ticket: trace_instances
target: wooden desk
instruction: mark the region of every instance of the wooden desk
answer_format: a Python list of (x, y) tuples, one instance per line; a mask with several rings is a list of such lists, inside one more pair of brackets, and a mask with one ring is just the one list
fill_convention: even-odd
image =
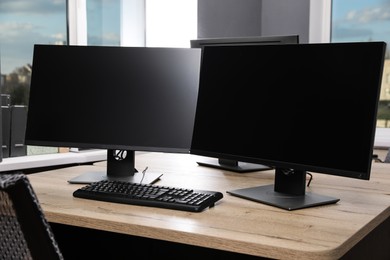
[[(158, 184), (191, 188), (223, 191), (224, 197), (216, 206), (201, 213), (195, 213), (86, 200), (72, 197), (72, 192), (83, 185), (68, 184), (67, 180), (87, 171), (99, 169), (104, 170), (103, 166), (80, 166), (28, 175), (48, 220), (52, 222), (149, 238), (251, 255), (282, 259), (339, 259), (363, 239), (376, 230), (378, 226), (390, 221), (390, 164), (374, 163), (370, 181), (358, 180), (321, 174), (315, 174), (308, 191), (341, 198), (337, 204), (317, 207), (294, 211), (288, 211), (231, 196), (224, 191), (228, 190), (272, 183), (274, 175), (272, 171), (241, 174), (197, 166), (196, 156), (184, 154), (145, 153), (136, 156), (136, 165), (140, 170), (149, 167), (148, 171), (158, 171), (164, 173)], [(390, 233), (389, 228), (380, 239), (388, 246), (374, 250), (386, 250), (389, 257)]]

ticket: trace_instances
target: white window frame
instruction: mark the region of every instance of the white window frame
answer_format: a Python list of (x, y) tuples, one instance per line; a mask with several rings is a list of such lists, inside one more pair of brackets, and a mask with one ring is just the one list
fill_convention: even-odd
[(331, 12), (332, 0), (310, 0), (310, 6), (309, 39), (309, 43), (330, 43), (331, 27)]
[(87, 25), (86, 4), (86, 0), (68, 0), (68, 34), (69, 45), (87, 45)]

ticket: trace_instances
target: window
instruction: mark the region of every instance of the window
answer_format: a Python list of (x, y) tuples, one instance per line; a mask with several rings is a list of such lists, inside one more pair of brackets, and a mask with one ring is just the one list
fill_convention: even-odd
[(146, 0), (146, 46), (153, 47), (190, 47), (190, 39), (197, 39), (197, 0), (163, 0), (165, 1), (157, 0)]
[(167, 0), (163, 1), (157, 0), (81, 0), (77, 1), (69, 1), (69, 22), (70, 44), (89, 45), (109, 45), (132, 46), (165, 47), (190, 47), (190, 40), (197, 38), (197, 0)]
[[(332, 26), (331, 41), (334, 42), (357, 41), (385, 41), (390, 45), (390, 31), (387, 29), (390, 28), (390, 2), (379, 0), (363, 0), (355, 1), (333, 0), (332, 7)], [(388, 91), (390, 86), (386, 78), (390, 71), (390, 53), (387, 51), (382, 83), (377, 121), (377, 127), (390, 127), (390, 95)]]
[(114, 1), (92, 0), (87, 0), (87, 4), (86, 8), (87, 12), (87, 45), (93, 45), (120, 46), (120, 5), (121, 1), (119, 0)]
[(388, 43), (383, 75), (379, 107), (378, 109), (377, 126), (375, 142), (375, 147), (390, 147), (390, 86), (388, 78), (390, 74), (390, 32), (388, 28), (390, 28), (390, 1), (374, 0), (310, 0), (310, 42), (336, 42), (359, 41), (384, 41)]
[(43, 44), (66, 44), (67, 35), (66, 32), (66, 3), (62, 1), (45, 0), (26, 2), (10, 0), (0, 2), (0, 54), (2, 83), (1, 88), (1, 94), (11, 94), (11, 104), (16, 105), (27, 105), (28, 101), (28, 90), (31, 71), (31, 64), (34, 44), (38, 43)]
[[(0, 92), (10, 96), (10, 106), (27, 106), (28, 102), (33, 50), (34, 44), (67, 44), (66, 17), (66, 2), (53, 0), (26, 1), (12, 0), (2, 0), (0, 3), (0, 55), (1, 81)], [(2, 156), (8, 157), (6, 153)], [(37, 150), (31, 152), (34, 154)], [(50, 151), (52, 153), (53, 147)]]
[[(153, 0), (77, 0), (73, 1), (45, 0), (30, 1), (12, 0), (1, 0), (0, 5), (0, 93), (11, 95), (11, 105), (28, 105), (29, 90), (31, 75), (33, 48), (34, 44), (65, 44), (88, 45), (137, 46), (156, 46), (189, 47), (190, 40), (196, 38), (197, 12), (197, 0), (169, 0), (165, 1)], [(28, 146), (27, 155), (58, 152), (58, 148), (40, 147), (34, 147)]]

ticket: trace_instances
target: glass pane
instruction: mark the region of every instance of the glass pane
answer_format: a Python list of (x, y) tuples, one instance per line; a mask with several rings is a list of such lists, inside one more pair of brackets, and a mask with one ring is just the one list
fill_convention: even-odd
[[(0, 0), (0, 62), (1, 86), (0, 91), (2, 95), (9, 95), (11, 110), (16, 106), (25, 106), (26, 112), (28, 103), (32, 64), (32, 59), (34, 44), (67, 44), (66, 5), (66, 1), (54, 0), (26, 1), (14, 0)], [(42, 148), (35, 147), (40, 151), (33, 151), (29, 148), (26, 153), (30, 154), (58, 152), (58, 148)], [(25, 155), (21, 154), (15, 155), (2, 153), (4, 157)], [(21, 123), (22, 126), (26, 124)]]
[(331, 42), (337, 42), (360, 41), (366, 42), (369, 41), (384, 41), (388, 44), (387, 48), (385, 64), (382, 81), (379, 107), (377, 121), (377, 127), (390, 128), (390, 51), (389, 53), (390, 47), (390, 2), (381, 0), (332, 0), (332, 25)]
[(146, 3), (146, 46), (151, 47), (190, 47), (190, 40), (197, 38), (197, 0), (163, 0), (165, 1), (157, 0), (148, 0)]
[(97, 45), (116, 46), (120, 46), (120, 16), (121, 0), (87, 0), (87, 45)]
[(28, 92), (31, 74), (32, 57), (34, 44), (66, 44), (67, 37), (66, 30), (66, 2), (53, 0), (29, 1), (2, 0), (0, 4), (0, 47), (1, 73), (2, 79), (1, 94), (11, 94), (11, 104), (20, 105), (27, 105), (28, 101)]

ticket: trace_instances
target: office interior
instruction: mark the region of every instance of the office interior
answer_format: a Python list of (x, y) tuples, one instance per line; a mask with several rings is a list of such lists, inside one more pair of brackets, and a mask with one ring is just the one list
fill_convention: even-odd
[[(115, 215), (116, 209), (124, 215), (119, 216), (124, 219), (129, 212), (117, 209), (126, 206), (116, 205), (107, 208), (96, 205), (96, 216), (87, 216), (94, 211), (89, 209), (80, 214), (81, 222), (76, 224), (72, 216), (67, 219), (66, 214), (74, 214), (75, 208), (71, 213), (58, 209), (64, 215), (59, 216), (49, 196), (42, 194), (51, 189), (41, 183), (39, 174), (43, 172), (42, 178), (47, 178), (47, 173), (60, 174), (61, 182), (79, 171), (72, 167), (101, 167), (105, 165), (106, 152), (97, 150), (72, 153), (62, 153), (36, 160), (26, 155), (25, 148), (16, 151), (15, 158), (9, 158), (1, 151), (0, 173), (22, 171), (31, 176), (33, 187), (37, 187), (38, 198), (43, 200), (43, 209), (47, 211), (47, 216), (66, 258), (72, 259), (83, 257), (101, 259), (126, 259), (133, 255), (142, 259), (161, 256), (232, 257), (239, 259), (270, 259), (274, 258), (299, 259), (318, 257), (324, 259), (365, 259), (373, 255), (375, 259), (388, 259), (390, 255), (388, 245), (390, 238), (390, 180), (387, 175), (390, 169), (387, 140), (384, 138), (376, 142), (373, 165), (378, 164), (380, 176), (356, 189), (353, 185), (361, 185), (358, 181), (350, 185), (344, 181), (350, 193), (344, 196), (348, 198), (356, 192), (367, 193), (372, 197), (379, 196), (379, 206), (368, 209), (368, 217), (362, 221), (364, 209), (353, 217), (359, 219), (356, 229), (349, 227), (358, 235), (345, 238), (330, 255), (309, 251), (313, 249), (309, 245), (306, 253), (304, 244), (301, 249), (302, 254), (290, 255), (294, 250), (278, 246), (271, 236), (279, 237), (279, 233), (263, 235), (259, 238), (245, 230), (241, 235), (238, 229), (233, 235), (241, 237), (236, 240), (231, 236), (218, 239), (214, 231), (202, 230), (201, 234), (192, 231), (198, 222), (202, 224), (200, 229), (206, 229), (201, 216), (192, 214), (174, 213), (165, 220), (161, 220), (161, 225), (169, 225), (171, 220), (173, 225), (184, 225), (184, 229), (163, 226), (156, 229), (154, 221), (152, 227), (144, 232), (141, 228), (149, 224), (147, 214), (153, 210), (134, 212), (140, 215), (138, 220), (132, 215), (130, 224), (125, 220), (124, 229), (140, 229), (134, 232), (127, 230), (123, 232), (118, 231), (117, 224), (110, 226), (112, 219), (104, 220), (108, 215)], [(299, 35), (300, 43), (320, 42), (325, 40), (320, 30), (313, 30), (313, 1), (307, 0), (292, 1), (224, 0), (198, 0), (197, 38), (234, 37), (286, 35)], [(244, 223), (256, 225), (257, 220), (250, 217), (250, 212), (256, 212), (256, 216), (265, 207), (268, 216), (284, 221), (301, 217), (309, 219), (304, 211), (284, 212), (262, 206), (260, 210), (252, 208), (257, 206), (251, 204), (247, 210), (240, 208), (238, 214), (246, 215)], [(350, 216), (345, 213), (340, 213), (324, 205), (330, 223), (333, 215)], [(180, 160), (181, 156), (168, 155), (167, 159), (158, 154), (156, 162)], [(246, 175), (223, 172), (223, 176), (228, 176), (229, 182), (238, 178), (243, 179)], [(140, 152), (135, 155), (144, 158), (153, 158), (153, 153)], [(321, 215), (321, 208), (306, 210), (307, 214)], [(325, 186), (338, 180), (329, 180), (320, 176), (318, 180), (323, 180)], [(235, 201), (231, 202), (226, 194), (224, 199), (229, 207), (236, 205)], [(204, 175), (214, 177), (213, 169), (207, 169)], [(230, 222), (226, 213), (220, 215), (225, 218), (215, 220)], [(157, 216), (171, 215), (158, 209)], [(380, 181), (378, 191), (370, 183)], [(180, 185), (180, 181), (175, 182), (172, 177), (166, 179), (176, 185)], [(66, 190), (75, 189), (65, 182)], [(96, 249), (110, 247), (110, 250), (97, 251)], [(348, 204), (359, 203), (350, 198)], [(310, 223), (304, 223), (305, 228), (310, 229)], [(207, 246), (207, 238), (211, 241), (212, 246)], [(195, 172), (203, 172), (196, 165)], [(252, 246), (260, 249), (252, 250), (246, 248)], [(167, 166), (163, 163), (164, 167), (174, 166), (174, 161)], [(233, 221), (239, 221), (240, 217), (234, 216)], [(275, 225), (286, 225), (275, 220)], [(190, 155), (182, 160), (188, 162)], [(98, 209), (111, 211), (101, 213)], [(316, 234), (312, 238), (317, 239), (320, 235)], [(330, 247), (336, 244), (329, 241)], [(212, 210), (205, 215), (214, 214)], [(365, 207), (369, 200), (362, 203)], [(274, 230), (283, 230), (280, 226)], [(325, 232), (323, 228), (316, 232)], [(83, 222), (90, 220), (92, 224)], [(283, 243), (287, 240), (282, 236)], [(273, 248), (261, 251), (267, 247)], [(329, 248), (323, 247), (324, 252)], [(3, 111), (2, 118), (6, 117)], [(316, 224), (327, 226), (324, 223)], [(318, 246), (315, 250), (321, 251)], [(262, 255), (258, 252), (267, 252)], [(271, 178), (269, 173), (266, 178)], [(233, 241), (233, 246), (228, 245)], [(292, 231), (286, 227), (286, 231)], [(344, 251), (343, 247), (349, 248)], [(342, 209), (347, 211), (348, 207)], [(167, 234), (162, 233), (167, 230)]]

